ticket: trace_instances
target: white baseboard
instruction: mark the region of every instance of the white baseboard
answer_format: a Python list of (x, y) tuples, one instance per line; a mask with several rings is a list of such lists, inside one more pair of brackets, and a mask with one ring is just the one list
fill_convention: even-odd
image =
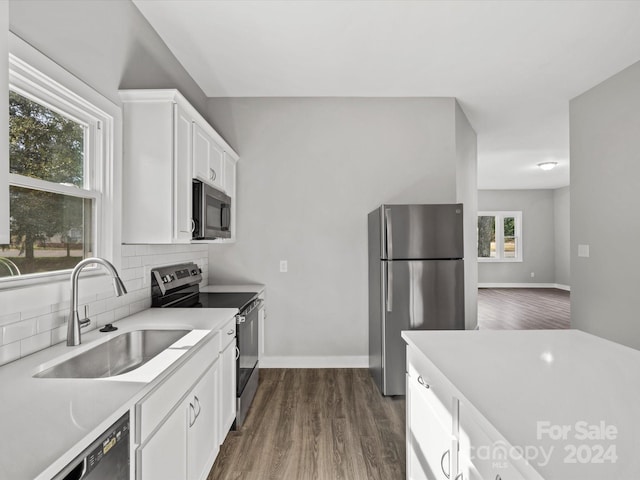
[(369, 368), (369, 356), (260, 356), (259, 368)]
[(561, 284), (553, 283), (479, 283), (477, 288), (552, 288), (570, 291), (570, 286)]

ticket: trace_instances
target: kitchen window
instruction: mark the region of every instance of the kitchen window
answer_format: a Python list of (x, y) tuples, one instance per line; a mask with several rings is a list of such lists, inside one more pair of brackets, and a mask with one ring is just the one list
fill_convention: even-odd
[(523, 261), (522, 248), (522, 212), (518, 211), (496, 211), (492, 212), (478, 212), (478, 260), (482, 262), (519, 262)]
[[(113, 170), (112, 166), (113, 116), (106, 113), (80, 94), (89, 90), (84, 85), (79, 93), (62, 84), (66, 78), (71, 86), (78, 85), (80, 81), (47, 59), (56, 73), (56, 81), (14, 55), (9, 56), (9, 188), (10, 244), (0, 245), (0, 281), (4, 282), (26, 278), (37, 278), (66, 274), (82, 259), (92, 256), (102, 256), (113, 260), (114, 246), (118, 243), (113, 236)], [(96, 97), (104, 100), (91, 90)]]

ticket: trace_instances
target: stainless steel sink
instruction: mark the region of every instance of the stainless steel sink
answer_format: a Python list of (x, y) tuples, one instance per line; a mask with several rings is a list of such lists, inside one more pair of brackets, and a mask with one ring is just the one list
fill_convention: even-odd
[(109, 377), (125, 373), (135, 369), (146, 363), (186, 334), (191, 330), (138, 330), (121, 334), (78, 355), (73, 357), (33, 376), (40, 378), (100, 378)]

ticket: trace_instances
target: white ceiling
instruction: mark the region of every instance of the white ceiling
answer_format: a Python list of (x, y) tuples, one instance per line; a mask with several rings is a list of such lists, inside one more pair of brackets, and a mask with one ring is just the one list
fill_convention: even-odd
[[(392, 1), (330, 0), (312, 1), (132, 0), (206, 94), (212, 97), (312, 97), (333, 96), (383, 97), (442, 96), (457, 97), (478, 135), (479, 188), (554, 188), (569, 185), (569, 100), (640, 59), (640, 1)], [(535, 164), (551, 160), (559, 162), (558, 169), (542, 173)]]

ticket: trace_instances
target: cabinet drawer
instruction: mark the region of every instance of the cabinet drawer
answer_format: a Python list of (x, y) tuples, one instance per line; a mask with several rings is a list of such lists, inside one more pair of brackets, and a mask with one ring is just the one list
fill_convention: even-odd
[(174, 407), (193, 386), (199, 378), (218, 357), (219, 353), (219, 341), (217, 333), (191, 357), (187, 362), (155, 388), (136, 405), (136, 440), (138, 444), (143, 443), (149, 436), (162, 422)]
[(449, 407), (454, 396), (454, 392), (450, 385), (442, 373), (429, 362), (424, 355), (409, 348), (407, 354), (407, 372), (410, 377), (416, 380), (425, 387), (429, 394), (434, 395)]
[(460, 471), (464, 475), (460, 478), (466, 480), (472, 479), (503, 480), (521, 480), (525, 479), (515, 466), (509, 456), (510, 445), (500, 438), (494, 438), (492, 434), (482, 427), (478, 421), (476, 415), (462, 400), (459, 404), (459, 428), (458, 432), (459, 442), (459, 459)]
[(236, 332), (236, 321), (235, 317), (231, 318), (224, 326), (220, 328), (220, 353), (231, 343), (235, 342)]

